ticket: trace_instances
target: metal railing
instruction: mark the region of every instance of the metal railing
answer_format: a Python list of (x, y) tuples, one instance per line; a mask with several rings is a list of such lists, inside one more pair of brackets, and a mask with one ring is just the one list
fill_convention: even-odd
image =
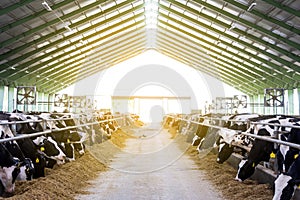
[[(125, 118), (123, 117), (120, 117), (98, 121), (86, 123), (73, 126), (68, 126), (64, 128), (55, 129), (51, 128), (51, 129), (40, 132), (27, 134), (18, 135), (13, 137), (9, 138), (0, 139), (0, 143), (5, 142), (22, 139), (27, 138), (35, 137), (37, 136), (46, 135), (52, 133), (58, 132), (66, 130), (76, 129), (77, 128), (86, 126), (90, 126), (102, 123), (116, 120)], [(45, 123), (50, 120), (46, 119), (48, 120), (36, 120), (21, 121), (5, 122), (1, 122), (0, 125), (11, 125), (25, 123), (29, 123), (40, 122)], [(72, 119), (74, 118), (62, 118), (58, 119), (54, 119), (57, 120), (61, 120)], [(52, 118), (51, 120), (53, 120)]]
[[(271, 142), (278, 144), (285, 145), (300, 150), (300, 145), (298, 144), (293, 143), (284, 141), (274, 138), (270, 136), (262, 136), (248, 133), (239, 131), (239, 130), (228, 129), (228, 130), (231, 130), (236, 131), (236, 135), (244, 135), (250, 137), (255, 138), (266, 141)], [(213, 125), (190, 120), (188, 120), (183, 118), (170, 115), (166, 115), (169, 117), (178, 119), (192, 123), (196, 124), (210, 127), (218, 129), (227, 129), (221, 126)], [(250, 122), (250, 124), (252, 124), (271, 125), (275, 127), (284, 127), (295, 128), (299, 129), (300, 127), (300, 126), (285, 125), (269, 123), (257, 122)], [(228, 121), (220, 118), (213, 118), (219, 120)], [(212, 118), (206, 117), (201, 117), (206, 119), (210, 119)], [(242, 122), (249, 123), (249, 121), (248, 121), (244, 121)], [(279, 133), (280, 133), (280, 131), (276, 131)], [(231, 120), (229, 121), (234, 121), (235, 120)]]

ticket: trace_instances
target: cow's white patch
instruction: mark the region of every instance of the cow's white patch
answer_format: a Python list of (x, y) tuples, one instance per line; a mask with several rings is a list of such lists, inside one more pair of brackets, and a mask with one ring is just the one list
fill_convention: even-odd
[(40, 136), (40, 137), (35, 138), (37, 139), (31, 140), (37, 145), (42, 145), (45, 139), (48, 139), (44, 136)]
[(241, 160), (241, 162), (239, 163), (237, 175), (236, 174), (235, 180), (240, 181), (238, 182), (242, 182), (242, 181), (238, 176), (240, 172), (240, 169), (244, 166), (247, 161), (248, 160)]
[(231, 144), (234, 139), (235, 135), (237, 134), (236, 130), (226, 129), (228, 128), (223, 128), (219, 130), (218, 133), (223, 139), (227, 144)]
[(27, 167), (26, 166), (22, 166), (21, 168), (20, 166), (20, 173), (18, 175), (16, 180), (27, 180), (26, 169)]
[(14, 192), (15, 183), (14, 185), (13, 181), (12, 172), (13, 172), (16, 167), (17, 166), (12, 166), (10, 167), (6, 167), (0, 168), (0, 178), (2, 183), (4, 187), (6, 192), (10, 193)]
[(225, 145), (225, 143), (221, 143), (219, 146), (219, 152), (221, 152), (221, 151)]
[(46, 138), (48, 139), (48, 141), (54, 144), (56, 149), (59, 151), (59, 154), (55, 156), (52, 156), (50, 157), (56, 160), (58, 165), (64, 164), (65, 162), (65, 160), (66, 156), (64, 152), (63, 154), (63, 152), (58, 145), (57, 142), (50, 137)]
[(274, 193), (273, 200), (279, 200), (281, 199), (282, 193), (285, 187), (287, 187), (288, 183), (288, 182), (293, 178), (287, 175), (281, 174), (277, 177), (277, 178), (274, 183), (275, 185), (275, 189)]

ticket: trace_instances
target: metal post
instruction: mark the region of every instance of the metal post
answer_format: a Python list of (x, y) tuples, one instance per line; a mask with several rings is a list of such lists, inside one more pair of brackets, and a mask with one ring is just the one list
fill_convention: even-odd
[(292, 90), (288, 90), (288, 112), (287, 114), (293, 115), (294, 113), (294, 91)]

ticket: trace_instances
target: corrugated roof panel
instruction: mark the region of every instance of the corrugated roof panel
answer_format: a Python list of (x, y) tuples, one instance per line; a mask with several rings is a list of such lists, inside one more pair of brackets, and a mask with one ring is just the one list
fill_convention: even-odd
[[(25, 71), (24, 66), (30, 66), (29, 72), (39, 74), (27, 74), (26, 77), (34, 77), (50, 70), (61, 71), (69, 65), (77, 68), (76, 64), (86, 60), (83, 56), (87, 56), (91, 63), (97, 62), (98, 51), (109, 60), (113, 55), (105, 55), (101, 49), (103, 45), (111, 51), (118, 46), (119, 36), (126, 39), (127, 35), (135, 32), (138, 27), (145, 26), (145, 18), (152, 16), (153, 26), (157, 25), (161, 40), (169, 39), (165, 35), (171, 34), (172, 39), (192, 49), (188, 52), (181, 52), (183, 63), (194, 57), (190, 55), (185, 56), (185, 53), (201, 55), (207, 60), (206, 56), (210, 56), (218, 62), (214, 66), (224, 70), (231, 69), (241, 63), (241, 67), (235, 69), (241, 77), (246, 77), (245, 68), (249, 71), (272, 69), (282, 76), (284, 75), (289, 85), (296, 85), (292, 82), (299, 79), (299, 72), (295, 72), (292, 78), (283, 74), (285, 70), (292, 70), (296, 71), (299, 66), (300, 42), (300, 19), (294, 12), (288, 13), (285, 9), (292, 5), (300, 5), (296, 0), (284, 0), (273, 5), (262, 1), (258, 1), (252, 12), (245, 11), (243, 5), (249, 6), (251, 2), (244, 0), (238, 0), (234, 2), (217, 0), (201, 1), (196, 2), (183, 0), (177, 1), (157, 0), (153, 1), (166, 9), (159, 8), (159, 13), (146, 14), (150, 10), (145, 8), (135, 9), (138, 5), (147, 4), (152, 1), (126, 0), (118, 1), (112, 0), (106, 1), (97, 6), (97, 1), (69, 1), (57, 0), (48, 2), (52, 8), (56, 7), (53, 12), (45, 12), (40, 0), (34, 0), (26, 6), (21, 5), (7, 15), (0, 15), (0, 24), (4, 31), (0, 33), (0, 69), (2, 77), (21, 77)], [(144, 28), (141, 32), (145, 38), (150, 37), (154, 44), (148, 42), (143, 48), (150, 48), (155, 44), (158, 51), (163, 47), (155, 42), (157, 35), (153, 32), (145, 34)], [(1, 60), (6, 60), (8, 66), (18, 63), (15, 71), (9, 70), (3, 71), (7, 66), (1, 64)], [(14, 4), (10, 1), (1, 0), (0, 7)], [(123, 21), (141, 13), (145, 13), (129, 22)], [(133, 8), (134, 11), (125, 15), (121, 13)], [(65, 24), (69, 25), (73, 31), (66, 30)], [(94, 54), (90, 52), (91, 47), (97, 50)], [(199, 21), (199, 23), (191, 22), (190, 18)], [(24, 20), (19, 26), (17, 20)], [(123, 22), (123, 24), (116, 26), (116, 23)], [(67, 41), (61, 42), (64, 36)], [(89, 42), (82, 44), (80, 40)], [(69, 68), (80, 75), (75, 69)], [(161, 21), (156, 24), (156, 18)], [(93, 4), (94, 7), (85, 8)], [(119, 32), (113, 36), (109, 34)], [(112, 38), (115, 38), (114, 42), (110, 42)], [(257, 69), (252, 65), (259, 65)], [(121, 60), (117, 58), (112, 62)], [(68, 19), (63, 18), (68, 14)], [(281, 8), (281, 4), (287, 6)], [(174, 14), (172, 10), (179, 12)], [(127, 24), (131, 27), (126, 29)], [(165, 18), (160, 15), (169, 16)], [(87, 17), (91, 18), (85, 22)], [(190, 29), (185, 26), (194, 27)], [(45, 87), (43, 82), (41, 88)], [(281, 67), (284, 71), (280, 72)], [(89, 70), (86, 66), (85, 70)]]

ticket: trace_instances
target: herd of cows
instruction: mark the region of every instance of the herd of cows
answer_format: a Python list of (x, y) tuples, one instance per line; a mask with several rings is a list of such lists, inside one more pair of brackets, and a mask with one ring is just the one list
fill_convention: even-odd
[(257, 114), (246, 114), (239, 114), (223, 116), (218, 114), (210, 114), (203, 116), (197, 114), (191, 115), (169, 115), (165, 117), (164, 122), (165, 126), (176, 128), (179, 133), (188, 135), (187, 140), (191, 142), (193, 146), (197, 146), (199, 153), (208, 148), (218, 148), (216, 162), (221, 164), (227, 160), (233, 152), (237, 152), (243, 155), (244, 159), (239, 163), (237, 174), (235, 179), (239, 181), (243, 181), (249, 178), (253, 175), (258, 164), (270, 162), (270, 159), (276, 159), (277, 165), (273, 166), (273, 170), (278, 171), (278, 175), (273, 185), (273, 191), (274, 193), (273, 200), (287, 200), (292, 199), (297, 188), (300, 184), (300, 162), (299, 149), (293, 148), (286, 145), (281, 145), (247, 136), (241, 132), (261, 136), (268, 136), (291, 143), (300, 144), (300, 118), (291, 116), (277, 115), (267, 115), (262, 116)]
[[(99, 113), (90, 116), (86, 115), (82, 115), (74, 117), (72, 114), (64, 113), (34, 113), (26, 114), (17, 111), (10, 113), (0, 113), (0, 171), (0, 196), (5, 197), (12, 196), (15, 188), (15, 181), (22, 180), (30, 180), (45, 176), (45, 168), (52, 168), (56, 165), (61, 165), (67, 162), (75, 161), (76, 157), (82, 156), (85, 152), (85, 144), (90, 145), (96, 143), (100, 143), (110, 138), (113, 133), (120, 127), (114, 117), (109, 113)], [(129, 116), (126, 116), (128, 124), (133, 119)]]

